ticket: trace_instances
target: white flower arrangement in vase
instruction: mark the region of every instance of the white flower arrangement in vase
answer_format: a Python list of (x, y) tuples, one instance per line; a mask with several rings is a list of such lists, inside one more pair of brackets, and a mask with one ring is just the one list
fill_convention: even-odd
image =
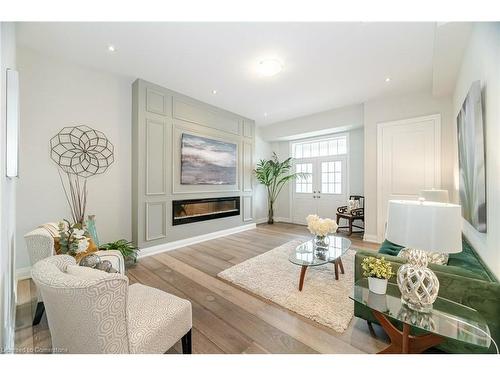
[(337, 231), (338, 227), (337, 223), (333, 220), (329, 218), (321, 218), (317, 215), (308, 215), (306, 218), (308, 230), (315, 236), (315, 243), (318, 248), (328, 248), (328, 235)]

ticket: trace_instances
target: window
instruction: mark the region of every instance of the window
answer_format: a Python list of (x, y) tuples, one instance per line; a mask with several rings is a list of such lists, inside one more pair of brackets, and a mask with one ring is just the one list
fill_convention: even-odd
[(333, 161), (329, 162), (321, 162), (321, 192), (329, 194), (342, 194), (342, 161)]
[(308, 175), (304, 178), (298, 178), (294, 181), (296, 181), (296, 193), (312, 193), (312, 163), (303, 163), (301, 164), (296, 164), (296, 172), (299, 173), (308, 173)]
[(339, 137), (331, 138), (312, 141), (294, 143), (292, 150), (293, 157), (297, 159), (324, 156), (328, 156), (343, 155), (347, 153), (347, 140), (346, 136), (341, 136)]

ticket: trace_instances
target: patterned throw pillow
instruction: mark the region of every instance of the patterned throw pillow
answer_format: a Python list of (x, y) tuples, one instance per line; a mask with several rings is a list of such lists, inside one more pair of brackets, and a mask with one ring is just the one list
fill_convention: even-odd
[(352, 212), (351, 211), (360, 207), (360, 203), (359, 200), (348, 200), (347, 209), (348, 213)]
[[(433, 252), (426, 252), (428, 263), (436, 264), (441, 265), (447, 265), (449, 258), (449, 254), (445, 253)], [(401, 249), (397, 256), (402, 258), (407, 259), (410, 251), (412, 249), (406, 248), (402, 248), (404, 249)]]

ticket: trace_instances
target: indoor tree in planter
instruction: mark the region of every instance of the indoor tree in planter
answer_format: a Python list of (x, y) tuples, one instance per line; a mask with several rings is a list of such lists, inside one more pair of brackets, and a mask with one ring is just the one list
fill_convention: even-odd
[(283, 161), (280, 161), (274, 152), (272, 158), (269, 160), (260, 160), (255, 168), (254, 173), (259, 183), (265, 185), (267, 190), (268, 204), (268, 224), (274, 224), (274, 204), (279, 194), (286, 183), (296, 178), (305, 178), (308, 173), (292, 173), (291, 171), (293, 166), (291, 156)]

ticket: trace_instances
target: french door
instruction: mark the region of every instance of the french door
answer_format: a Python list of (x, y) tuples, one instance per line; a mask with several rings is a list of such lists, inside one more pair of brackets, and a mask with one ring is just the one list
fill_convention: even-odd
[(305, 224), (307, 215), (312, 214), (316, 214), (321, 217), (326, 217), (335, 219), (336, 210), (338, 206), (346, 205), (348, 185), (347, 157), (345, 156), (332, 156), (303, 159), (295, 159), (295, 170), (298, 172), (303, 172), (308, 174), (306, 178), (296, 180), (293, 185), (292, 202), (292, 222), (299, 224)]

